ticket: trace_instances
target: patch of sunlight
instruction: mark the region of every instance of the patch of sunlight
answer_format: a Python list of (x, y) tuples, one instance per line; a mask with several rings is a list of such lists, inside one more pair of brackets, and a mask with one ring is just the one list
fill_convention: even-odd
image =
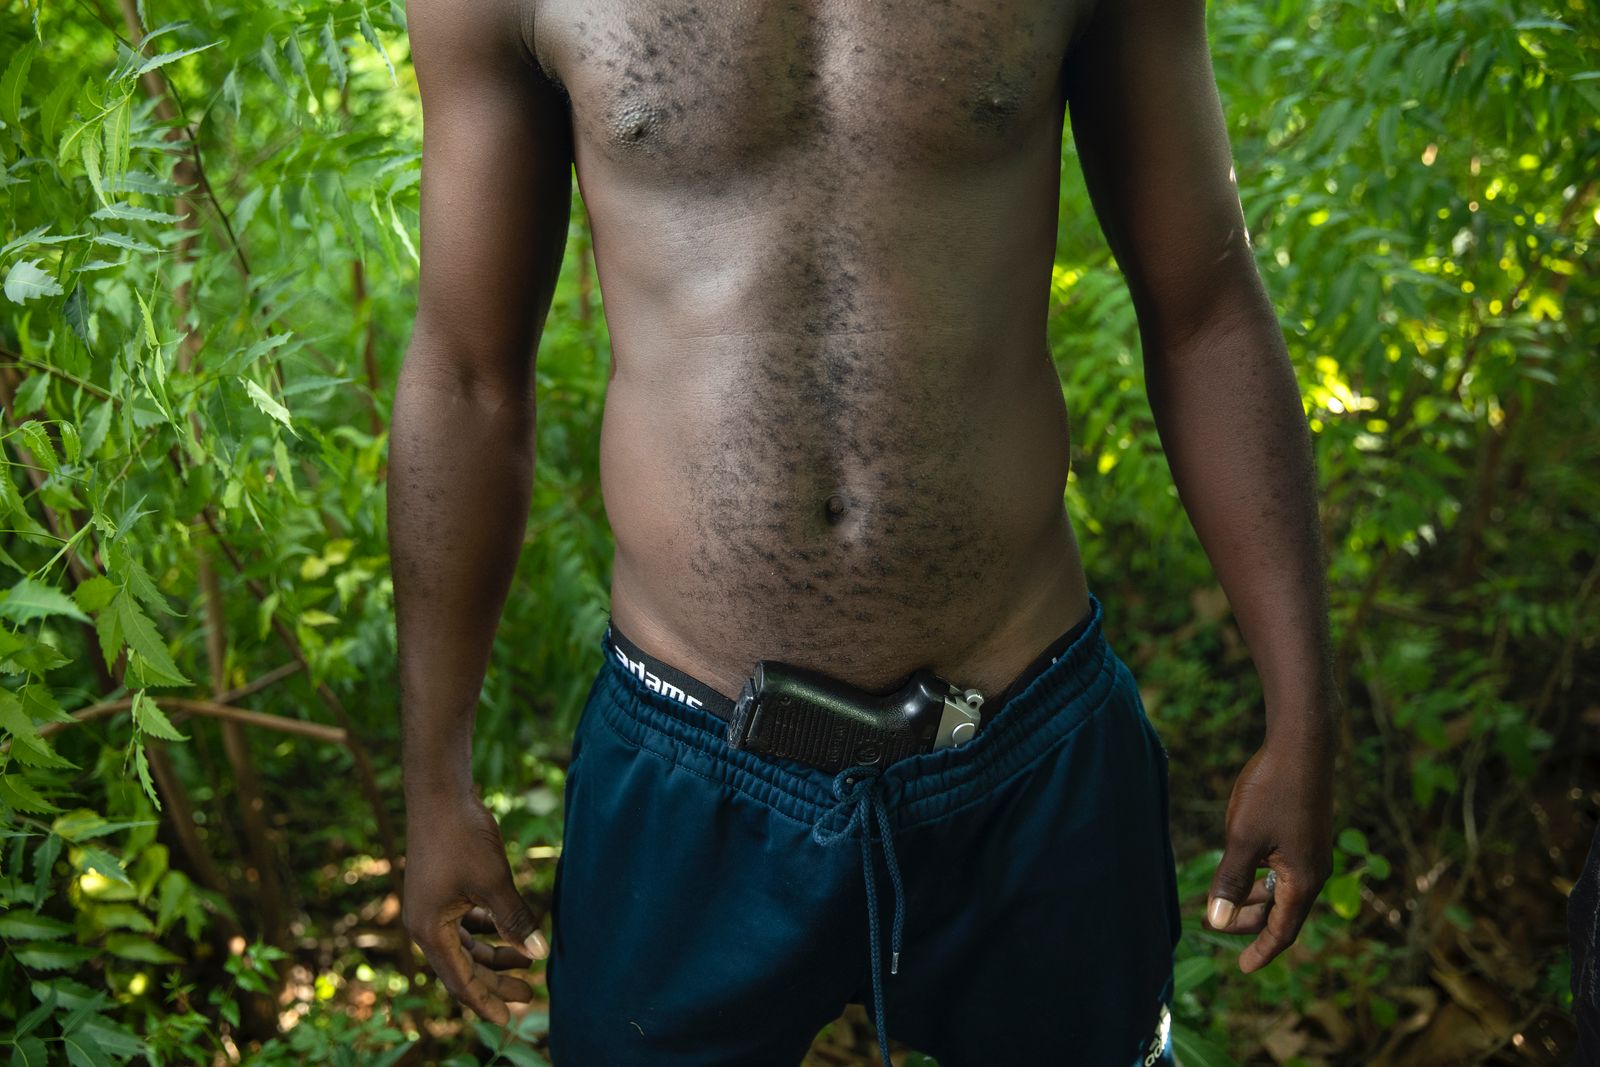
[(1052, 267), (1051, 290), (1051, 297), (1058, 302), (1066, 302), (1068, 291), (1082, 279), (1082, 272), (1057, 264)]
[(1107, 450), (1101, 452), (1097, 460), (1097, 472), (1102, 475), (1109, 473), (1115, 467), (1118, 458), (1115, 452)]
[(1524, 153), (1518, 157), (1518, 166), (1523, 170), (1534, 170), (1538, 168), (1540, 164), (1539, 158), (1533, 154)]
[(1312, 227), (1319, 227), (1323, 225), (1328, 221), (1330, 214), (1327, 209), (1320, 209), (1308, 217), (1308, 224)]
[(1530, 313), (1535, 320), (1562, 321), (1562, 310), (1560, 305), (1550, 293), (1539, 293), (1530, 300), (1528, 306)]
[(1497, 299), (1492, 299), (1488, 306), (1489, 311), (1491, 315), (1497, 316), (1501, 314), (1503, 310), (1503, 305), (1501, 300)]
[(1363, 396), (1353, 390), (1343, 376), (1338, 361), (1330, 357), (1322, 356), (1316, 359), (1314, 365), (1319, 379), (1311, 385), (1308, 391), (1318, 407), (1333, 414), (1342, 414), (1376, 409), (1378, 405), (1376, 398)]
[(83, 871), (78, 880), (79, 887), (86, 896), (93, 898), (104, 895), (113, 888), (116, 884), (96, 870)]

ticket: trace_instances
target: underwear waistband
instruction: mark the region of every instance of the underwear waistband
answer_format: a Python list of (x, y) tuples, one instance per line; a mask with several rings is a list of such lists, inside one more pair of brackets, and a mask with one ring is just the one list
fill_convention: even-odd
[[(727, 721), (731, 716), (735, 702), (706, 683), (645, 652), (618, 630), (613, 620), (607, 628), (607, 652), (624, 671), (638, 680), (646, 689), (687, 707), (705, 710)], [(1093, 615), (1092, 610), (1056, 639), (996, 696), (986, 699), (985, 712), (991, 714), (1001, 708), (1010, 697), (1019, 693), (1060, 658), (1087, 629)]]

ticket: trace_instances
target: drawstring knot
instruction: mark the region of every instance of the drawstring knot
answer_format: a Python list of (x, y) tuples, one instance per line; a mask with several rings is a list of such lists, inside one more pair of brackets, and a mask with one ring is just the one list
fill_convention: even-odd
[(887, 808), (878, 789), (881, 768), (859, 765), (840, 772), (833, 780), (832, 791), (836, 801), (813, 825), (811, 836), (818, 845), (830, 846), (858, 832), (861, 845), (864, 884), (867, 904), (873, 993), (880, 1050), (885, 1067), (890, 1065), (885, 1017), (876, 876), (871, 847), (875, 825), (894, 893), (894, 914), (890, 946), (891, 952), (890, 975), (898, 974), (903, 929), (904, 893)]

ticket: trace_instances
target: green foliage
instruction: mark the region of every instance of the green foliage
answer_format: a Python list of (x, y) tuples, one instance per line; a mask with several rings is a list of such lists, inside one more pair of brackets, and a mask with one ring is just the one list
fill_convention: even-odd
[[(414, 308), (420, 120), (398, 2), (211, 5), (188, 21), (152, 22), (137, 48), (120, 8), (37, 6), (0, 22), (0, 624), (0, 1044), (16, 1063), (205, 1062), (236, 1046), (253, 1062), (389, 1062), (431, 1036), (419, 1021), (445, 1015), (443, 993), (412, 970), (384, 901), (399, 811), (392, 613), (383, 521), (387, 407)], [(1231, 968), (1238, 941), (1201, 930), (1197, 912), (1216, 859), (1222, 794), (1260, 735), (1259, 688), (1174, 491), (1144, 395), (1134, 316), (1067, 149), (1049, 333), (1075, 423), (1070, 507), (1092, 573), (1171, 750), (1185, 924), (1174, 1034), (1186, 1065), (1225, 1063), (1255, 1047), (1259, 1012), (1330, 1005), (1351, 1024), (1350, 1058), (1370, 1058), (1427, 968), (1499, 920), (1479, 891), (1513, 869), (1530, 803), (1568, 785), (1555, 768), (1596, 688), (1574, 666), (1592, 652), (1600, 455), (1596, 252), (1600, 39), (1589, 0), (1220, 3), (1210, 12), (1214, 52), (1254, 246), (1285, 329), (1317, 445), (1340, 671), (1350, 701), (1335, 874), (1295, 954), (1246, 981)], [(539, 362), (539, 468), (528, 538), (478, 711), (477, 775), (509, 838), (535, 850), (535, 896), (547, 889), (559, 828), (565, 740), (598, 661), (611, 547), (597, 486), (597, 445), (609, 354), (581, 204)], [(537, 1014), (524, 1034), (466, 1030), (438, 1059), (539, 1063)], [(349, 731), (354, 747), (283, 729), (222, 727), (206, 701)], [(1543, 960), (1514, 1015), (1562, 1004), (1562, 978)], [(1419, 879), (1443, 905), (1419, 907)]]

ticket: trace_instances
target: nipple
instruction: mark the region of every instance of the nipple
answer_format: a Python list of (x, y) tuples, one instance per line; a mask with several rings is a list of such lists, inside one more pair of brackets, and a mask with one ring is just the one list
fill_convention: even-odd
[(845, 502), (838, 494), (828, 496), (824, 504), (824, 516), (829, 525), (836, 525), (843, 517), (845, 510)]

